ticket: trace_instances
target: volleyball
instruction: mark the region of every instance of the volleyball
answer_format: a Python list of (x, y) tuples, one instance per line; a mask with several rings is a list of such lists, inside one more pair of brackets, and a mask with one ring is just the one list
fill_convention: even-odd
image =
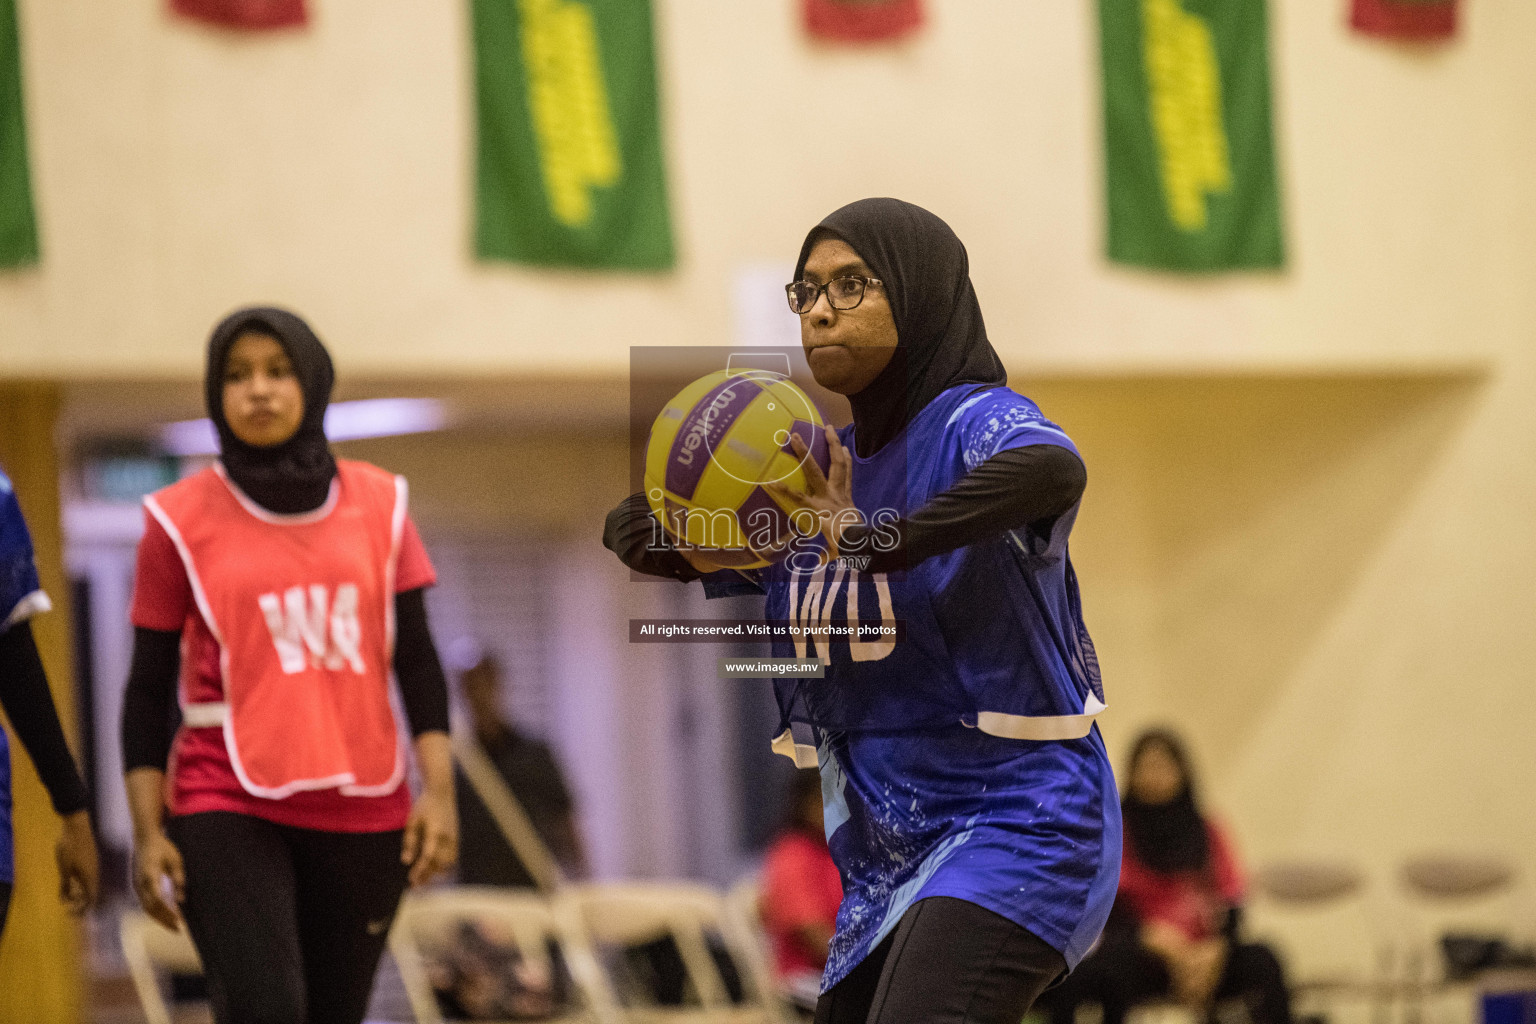
[(668, 402), (652, 425), (645, 464), (645, 491), (651, 508), (670, 535), (679, 545), (707, 549), (709, 558), (725, 566), (742, 569), (761, 567), (784, 555), (795, 536), (816, 533), (815, 523), (782, 508), (762, 485), (773, 481), (795, 490), (805, 490), (806, 482), (802, 458), (791, 448), (791, 435), (798, 435), (824, 474), (830, 469), (823, 416), (808, 395), (785, 376), (766, 370), (720, 370), (690, 383)]

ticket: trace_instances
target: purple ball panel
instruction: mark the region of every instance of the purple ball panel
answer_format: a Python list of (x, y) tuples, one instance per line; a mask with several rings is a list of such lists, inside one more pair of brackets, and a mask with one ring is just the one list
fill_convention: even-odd
[(670, 449), (665, 470), (665, 485), (667, 490), (681, 498), (691, 500), (703, 474), (711, 462), (711, 453), (735, 420), (763, 390), (760, 385), (745, 378), (731, 377), (719, 384), (698, 401), (686, 414)]

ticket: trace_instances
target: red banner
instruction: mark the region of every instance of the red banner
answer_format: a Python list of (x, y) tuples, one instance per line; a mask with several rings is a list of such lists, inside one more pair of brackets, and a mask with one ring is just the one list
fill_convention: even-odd
[(303, 25), (308, 21), (305, 0), (170, 0), (170, 7), (176, 14), (228, 27), (244, 29), (269, 29)]
[(872, 42), (892, 40), (914, 32), (924, 22), (922, 0), (803, 0), (805, 30), (813, 37), (842, 42)]
[(1458, 0), (1353, 0), (1351, 24), (1354, 29), (1367, 34), (1399, 39), (1422, 40), (1446, 39), (1455, 34)]

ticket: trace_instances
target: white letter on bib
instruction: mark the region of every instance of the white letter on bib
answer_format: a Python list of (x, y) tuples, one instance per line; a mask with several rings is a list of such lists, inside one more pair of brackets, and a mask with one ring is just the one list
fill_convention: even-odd
[[(278, 654), (281, 667), (284, 673), (291, 674), (303, 671), (307, 661), (305, 650), (300, 634), (297, 620), (291, 616), (285, 617), (280, 599), (276, 593), (261, 594), (258, 600)], [(302, 589), (298, 594), (302, 601)]]
[(295, 586), (284, 591), (281, 598), (275, 592), (261, 595), (258, 601), (271, 634), (283, 673), (290, 674), (301, 672), (309, 665), (337, 670), (345, 666), (360, 674), (365, 671), (361, 651), (361, 629), (358, 616), (359, 594), (356, 584), (339, 584), (332, 603), (325, 585)]
[(361, 631), (358, 615), (359, 591), (355, 584), (347, 583), (338, 586), (330, 620), (331, 646), (326, 658), (326, 668), (339, 669), (345, 662), (355, 673), (362, 674), (365, 669), (360, 651)]

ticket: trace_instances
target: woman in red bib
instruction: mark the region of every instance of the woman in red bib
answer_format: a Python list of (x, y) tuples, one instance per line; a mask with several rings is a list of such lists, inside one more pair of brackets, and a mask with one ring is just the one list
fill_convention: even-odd
[[(214, 330), (208, 350), (205, 398), (220, 439), (221, 462), (146, 498), (146, 530), (139, 548), (132, 612), (136, 644), (122, 713), (125, 771), (135, 833), (134, 885), (144, 910), (173, 930), (184, 916), (205, 968), (217, 1022), (361, 1022), (390, 923), (407, 881), (418, 885), (452, 864), (457, 839), (445, 680), (427, 628), (423, 594), (436, 576), (406, 509), (406, 481), (366, 463), (333, 459), (323, 428), (334, 375), (328, 353), (305, 322), (282, 309), (258, 308), (236, 311)], [(424, 789), (413, 805), (405, 780), (406, 754), (388, 691), (391, 673), (397, 678)]]

